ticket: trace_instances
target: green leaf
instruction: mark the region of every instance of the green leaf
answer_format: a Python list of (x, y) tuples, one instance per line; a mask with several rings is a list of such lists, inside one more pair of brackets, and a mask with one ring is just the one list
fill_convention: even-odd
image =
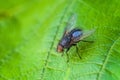
[[(54, 0), (50, 1), (46, 0), (33, 0), (29, 1), (19, 0), (16, 1), (12, 0), (4, 0), (0, 2), (0, 80), (120, 80), (120, 46), (120, 9), (120, 0), (95, 0), (97, 1), (91, 0)], [(61, 54), (56, 52), (56, 48), (58, 43), (62, 36), (65, 27), (72, 13), (77, 14), (77, 27), (82, 28), (80, 29), (87, 30), (96, 29), (96, 32), (84, 40), (93, 41), (95, 42), (93, 43), (78, 42), (79, 48), (79, 52), (82, 58), (83, 59), (79, 59), (76, 52), (76, 48), (72, 47), (68, 52), (70, 59), (69, 63), (66, 62), (67, 58), (65, 54), (61, 58)]]

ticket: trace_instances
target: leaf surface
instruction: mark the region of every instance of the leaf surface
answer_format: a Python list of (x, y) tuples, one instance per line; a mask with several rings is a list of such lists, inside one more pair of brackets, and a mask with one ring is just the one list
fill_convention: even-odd
[[(9, 1), (5, 0), (0, 2), (0, 80), (120, 80), (120, 46), (120, 9), (120, 0), (95, 0), (97, 1), (91, 0), (61, 0), (57, 1), (55, 0), (51, 1), (43, 0), (33, 0), (29, 1), (19, 0), (15, 1), (13, 0)], [(92, 35), (85, 39), (89, 41), (94, 41), (94, 43), (88, 43), (82, 42), (78, 43), (79, 47), (79, 53), (83, 59), (79, 59), (76, 52), (76, 48), (74, 46), (68, 51), (70, 59), (69, 63), (66, 62), (67, 58), (65, 54), (62, 58), (61, 54), (56, 52), (56, 48), (58, 43), (62, 36), (67, 23), (68, 23), (70, 17), (73, 13), (77, 14), (77, 21), (76, 25), (80, 28), (86, 30), (97, 29)]]

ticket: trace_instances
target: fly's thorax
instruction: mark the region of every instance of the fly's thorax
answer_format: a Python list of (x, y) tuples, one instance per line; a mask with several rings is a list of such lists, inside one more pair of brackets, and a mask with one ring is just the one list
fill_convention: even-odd
[(60, 42), (60, 45), (64, 47), (65, 48), (69, 45), (71, 40), (71, 36), (67, 35), (63, 37)]

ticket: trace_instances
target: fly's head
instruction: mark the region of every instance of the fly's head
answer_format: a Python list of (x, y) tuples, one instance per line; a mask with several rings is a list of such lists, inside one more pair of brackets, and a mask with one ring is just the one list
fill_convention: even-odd
[(58, 44), (57, 48), (57, 52), (61, 53), (62, 51), (63, 53), (64, 49), (62, 45)]

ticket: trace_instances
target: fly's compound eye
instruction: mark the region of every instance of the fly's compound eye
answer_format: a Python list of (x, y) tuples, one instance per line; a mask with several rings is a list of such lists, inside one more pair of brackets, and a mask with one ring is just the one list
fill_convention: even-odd
[(60, 45), (58, 45), (57, 48), (57, 52), (63, 52), (63, 47)]

